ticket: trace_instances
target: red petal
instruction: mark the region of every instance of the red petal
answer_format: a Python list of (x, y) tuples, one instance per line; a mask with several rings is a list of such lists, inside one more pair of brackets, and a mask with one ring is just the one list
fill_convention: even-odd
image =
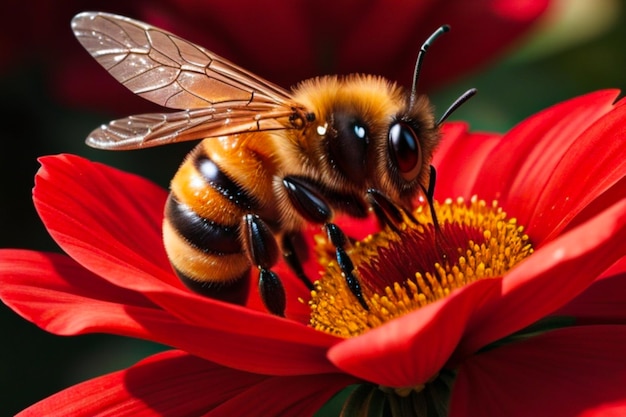
[(565, 306), (554, 313), (553, 316), (565, 316), (576, 317), (576, 324), (626, 324), (626, 256), (608, 270), (588, 288), (580, 295)]
[(610, 415), (626, 415), (626, 394), (623, 387), (626, 376), (626, 357), (623, 350), (626, 345), (626, 326), (585, 326), (557, 330), (537, 336), (525, 341), (508, 345), (473, 356), (460, 366), (451, 400), (450, 417), (473, 416), (489, 417), (494, 416), (520, 417), (535, 416), (593, 416), (601, 410), (614, 412)]
[(463, 197), (467, 199), (476, 194), (475, 185), (477, 178), (489, 163), (487, 161), (493, 148), (500, 143), (501, 135), (485, 133), (471, 133), (467, 131), (467, 125), (463, 123), (448, 123), (442, 127), (442, 142), (440, 147), (436, 152), (433, 160), (433, 164), (437, 170), (437, 181), (435, 189), (435, 196), (437, 200), (441, 201), (447, 198)]
[[(185, 325), (178, 324), (171, 330), (177, 333), (184, 334), (194, 342), (185, 344), (185, 350), (208, 359), (228, 366), (255, 372), (277, 375), (330, 372), (335, 369), (325, 357), (328, 348), (341, 339), (315, 330), (303, 324), (246, 308), (219, 302), (189, 293), (180, 291), (164, 293), (150, 293), (149, 298), (182, 321)], [(158, 327), (150, 330), (154, 333), (167, 334), (167, 330)], [(179, 346), (182, 341), (178, 340), (175, 346)], [(193, 332), (201, 331), (200, 336)], [(231, 354), (236, 351), (237, 357)]]
[(622, 398), (620, 399), (596, 406), (589, 406), (582, 412), (577, 417), (623, 417), (626, 413), (626, 399)]
[(586, 289), (603, 272), (624, 255), (624, 248), (622, 244), (626, 239), (626, 198), (591, 220), (542, 247), (507, 274), (502, 281), (502, 296), (493, 299), (472, 318), (465, 338), (459, 347), (459, 352), (471, 353), (492, 342), (516, 331), (555, 311)]
[[(509, 215), (517, 218), (522, 225), (529, 225), (532, 216), (546, 214), (538, 211), (538, 204), (543, 195), (550, 198), (551, 205), (556, 202), (552, 195), (543, 191), (550, 180), (551, 176), (572, 145), (588, 127), (613, 109), (613, 103), (619, 92), (614, 89), (590, 94), (560, 103), (525, 120), (503, 137), (488, 157), (488, 164), (477, 178), (474, 189), (480, 198), (487, 200), (496, 199)], [(584, 172), (573, 167), (562, 186), (579, 186), (576, 175)], [(549, 231), (536, 229), (527, 229), (531, 236), (535, 233), (542, 237)]]
[(596, 195), (594, 199), (581, 210), (565, 227), (562, 231), (567, 231), (574, 228), (595, 216), (607, 207), (613, 204), (620, 199), (626, 194), (626, 176), (625, 176), (600, 195)]
[(143, 178), (71, 155), (62, 155), (40, 158), (42, 166), (36, 177), (33, 194), (36, 208), (48, 231), (64, 251), (86, 268), (120, 286), (141, 291), (167, 288), (171, 285), (183, 288), (172, 272), (163, 248), (161, 236), (162, 213), (167, 193)]
[(131, 319), (133, 310), (152, 309), (156, 306), (140, 294), (116, 286), (86, 270), (69, 258), (63, 255), (22, 250), (0, 250), (0, 296), (5, 303), (24, 318), (53, 333), (67, 335), (95, 332), (108, 332), (146, 338), (148, 334), (136, 320)]
[(73, 386), (46, 399), (23, 411), (19, 416), (136, 416), (158, 415), (177, 416), (202, 415), (211, 416), (236, 415), (257, 416), (278, 415), (291, 416), (310, 415), (340, 389), (354, 381), (350, 377), (339, 375), (322, 375), (311, 377), (270, 377), (229, 369), (178, 351), (171, 351), (155, 355), (126, 370), (120, 371)]
[[(237, 368), (267, 374), (303, 374), (333, 372), (337, 369), (325, 358), (327, 348), (338, 339), (297, 323), (237, 307), (224, 306), (201, 297), (194, 299), (204, 307), (199, 314), (206, 314), (199, 323), (185, 322), (150, 301), (141, 294), (114, 285), (86, 270), (65, 256), (18, 250), (2, 250), (0, 254), (0, 295), (4, 302), (24, 317), (51, 332), (64, 335), (102, 332), (146, 339), (182, 349), (198, 356)], [(174, 298), (180, 305), (175, 306), (183, 311), (185, 305), (195, 312), (195, 305), (186, 298)], [(206, 308), (207, 303), (214, 307)]]
[(453, 293), (442, 302), (434, 303), (401, 317), (388, 322), (359, 336), (341, 342), (329, 349), (328, 357), (339, 369), (368, 381), (386, 386), (399, 387), (413, 386), (427, 381), (437, 374), (448, 360), (462, 336), (474, 309), (478, 308), (484, 299), (497, 296), (500, 289), (500, 279), (479, 281), (457, 292)]
[(626, 196), (626, 146), (626, 100), (622, 100), (609, 112), (601, 117), (585, 131), (581, 132), (555, 167), (546, 172), (547, 180), (541, 186), (536, 209), (529, 220), (527, 230), (530, 236), (538, 242), (552, 240), (586, 206), (618, 183), (619, 187), (607, 193), (616, 199), (609, 202), (604, 198), (602, 203), (609, 205)]
[(254, 416), (264, 417), (268, 416), (295, 417), (312, 415), (336, 393), (349, 385), (359, 382), (356, 378), (343, 374), (322, 374), (324, 375), (281, 377), (269, 378), (225, 402), (219, 407), (206, 415), (211, 417)]
[(622, 138), (626, 131), (626, 100), (613, 104), (617, 91), (601, 91), (559, 104), (524, 121), (500, 140), (497, 135), (467, 133), (462, 124), (444, 125), (442, 145), (435, 155), (434, 164), (438, 169), (436, 196), (440, 199), (461, 196), (467, 198), (475, 194), (484, 199), (497, 199), (511, 217), (515, 217), (524, 225), (536, 246), (552, 239), (564, 230), (585, 221), (626, 194), (626, 160)]

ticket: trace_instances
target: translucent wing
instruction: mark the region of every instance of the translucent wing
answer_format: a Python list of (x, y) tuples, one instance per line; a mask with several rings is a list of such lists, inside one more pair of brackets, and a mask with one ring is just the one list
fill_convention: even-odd
[(136, 94), (158, 104), (170, 108), (187, 110), (182, 113), (139, 115), (115, 121), (92, 132), (87, 141), (91, 146), (110, 149), (129, 149), (255, 130), (280, 129), (289, 127), (294, 118), (302, 120), (306, 110), (294, 102), (289, 92), (256, 76), (199, 46), (195, 45), (167, 32), (144, 23), (124, 17), (100, 12), (87, 12), (76, 15), (72, 21), (72, 28), (76, 37), (89, 53), (116, 79)]
[(171, 113), (154, 113), (135, 115), (113, 121), (91, 132), (86, 141), (88, 145), (100, 149), (123, 150), (159, 146), (165, 144), (251, 131), (262, 131), (292, 128), (291, 121), (292, 111), (278, 110), (271, 112), (265, 111), (259, 112), (252, 108), (239, 108), (231, 109), (227, 112), (220, 112), (217, 104), (218, 110), (214, 107), (187, 110)]

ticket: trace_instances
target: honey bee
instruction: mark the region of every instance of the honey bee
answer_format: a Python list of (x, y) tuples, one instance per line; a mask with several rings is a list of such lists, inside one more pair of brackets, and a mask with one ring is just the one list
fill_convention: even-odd
[(296, 249), (298, 235), (307, 222), (323, 226), (336, 249), (337, 261), (354, 296), (366, 309), (357, 274), (346, 252), (348, 241), (333, 219), (337, 212), (361, 218), (373, 211), (382, 223), (393, 227), (401, 221), (402, 213), (421, 192), (425, 194), (432, 207), (435, 171), (429, 163), (440, 138), (440, 125), (447, 116), (476, 91), (468, 90), (436, 121), (428, 97), (416, 94), (419, 71), (426, 50), (448, 27), (443, 25), (424, 43), (418, 55), (412, 89), (408, 91), (381, 77), (369, 75), (325, 76), (304, 81), (290, 91), (272, 84), (205, 49), (148, 24), (120, 16), (98, 12), (84, 12), (72, 18), (72, 29), (79, 42), (112, 76), (138, 96), (179, 112), (134, 115), (111, 122), (94, 130), (85, 141), (92, 147), (110, 150), (136, 149), (192, 140), (202, 140), (186, 158), (172, 180), (163, 223), (163, 242), (174, 271), (192, 291), (237, 303), (247, 292), (250, 269), (257, 268), (260, 295), (269, 312), (284, 316), (286, 295), (279, 277), (272, 269), (281, 255), (309, 288), (313, 286), (303, 270)]

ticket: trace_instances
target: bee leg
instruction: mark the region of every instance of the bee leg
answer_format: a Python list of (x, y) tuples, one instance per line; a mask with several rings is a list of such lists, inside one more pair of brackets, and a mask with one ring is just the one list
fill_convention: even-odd
[(329, 239), (335, 247), (337, 261), (348, 287), (364, 309), (369, 310), (364, 298), (360, 284), (355, 272), (354, 266), (349, 256), (346, 251), (348, 241), (345, 235), (338, 226), (330, 222), (332, 215), (332, 210), (315, 186), (299, 178), (292, 177), (288, 177), (283, 178), (283, 184), (287, 192), (288, 197), (292, 205), (304, 219), (312, 223), (324, 225)]
[(306, 285), (309, 290), (315, 289), (312, 282), (304, 271), (302, 266), (301, 259), (298, 254), (297, 247), (299, 242), (295, 240), (302, 237), (296, 233), (288, 233), (283, 236), (281, 248), (282, 246), (283, 257), (290, 268), (302, 282)]
[(404, 221), (402, 211), (386, 196), (376, 189), (369, 189), (367, 192), (367, 196), (371, 206), (381, 226), (387, 226), (399, 234), (401, 225)]
[(395, 233), (400, 233), (404, 226), (407, 222), (415, 224), (420, 224), (411, 211), (411, 210), (398, 205), (389, 199), (386, 195), (375, 189), (369, 189), (367, 193), (367, 197), (374, 212), (382, 226), (389, 226)]
[(246, 253), (251, 263), (257, 267), (259, 271), (259, 278), (258, 283), (260, 296), (266, 308), (272, 313), (279, 316), (284, 316), (286, 304), (286, 298), (284, 288), (277, 274), (269, 269), (277, 263), (279, 254), (279, 249), (274, 235), (267, 224), (258, 216), (254, 214), (247, 214), (243, 218), (242, 236)]
[(266, 307), (271, 313), (281, 317), (285, 317), (286, 298), (284, 288), (277, 274), (269, 269), (261, 268), (259, 270), (259, 290), (262, 301)]
[(332, 214), (332, 210), (315, 186), (300, 178), (286, 176), (282, 181), (290, 201), (295, 210), (307, 221), (314, 224), (324, 224), (330, 221)]
[(349, 256), (346, 251), (348, 241), (345, 235), (337, 225), (333, 223), (326, 223), (325, 226), (328, 238), (335, 247), (336, 249), (336, 259), (348, 286), (351, 291), (365, 310), (369, 312), (369, 308), (363, 296), (361, 287), (358, 279), (355, 274), (355, 268)]

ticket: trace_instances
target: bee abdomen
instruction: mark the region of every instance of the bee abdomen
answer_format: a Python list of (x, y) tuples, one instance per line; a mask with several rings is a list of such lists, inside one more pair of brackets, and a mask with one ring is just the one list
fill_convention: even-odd
[(195, 168), (202, 177), (206, 183), (225, 198), (240, 208), (246, 211), (255, 211), (256, 208), (253, 200), (248, 194), (244, 188), (237, 184), (227, 175), (221, 170), (215, 162), (206, 155), (198, 152), (194, 157), (193, 163)]
[[(241, 172), (231, 170), (234, 163), (241, 164), (240, 157), (235, 161), (229, 158), (231, 149), (220, 147), (216, 141), (202, 143), (193, 150), (182, 165), (172, 181), (170, 194), (166, 202), (163, 229), (164, 244), (170, 261), (175, 272), (187, 286), (197, 292), (208, 294), (214, 293), (219, 299), (231, 298), (223, 295), (230, 290), (241, 287), (252, 266), (241, 242), (241, 229), (245, 214), (255, 213), (259, 206), (252, 187), (251, 180), (258, 181), (258, 176), (248, 175), (241, 178)], [(255, 161), (250, 153), (241, 152), (248, 157), (246, 166), (254, 166)]]
[(240, 253), (242, 249), (239, 239), (239, 229), (238, 225), (232, 226), (225, 226), (200, 216), (192, 208), (182, 203), (171, 193), (167, 200), (165, 208), (165, 215), (171, 225), (185, 241), (195, 248), (206, 253), (222, 254), (233, 253)]

